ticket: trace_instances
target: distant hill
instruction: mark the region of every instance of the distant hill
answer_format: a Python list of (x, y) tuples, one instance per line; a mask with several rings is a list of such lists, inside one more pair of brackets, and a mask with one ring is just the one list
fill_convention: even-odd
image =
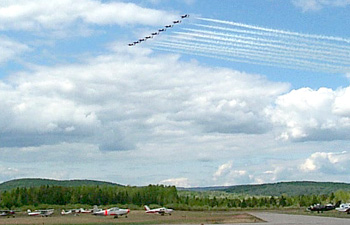
[(223, 191), (229, 193), (240, 194), (254, 196), (279, 196), (285, 194), (289, 196), (304, 195), (310, 195), (315, 194), (320, 195), (325, 194), (329, 194), (338, 190), (350, 191), (350, 184), (346, 183), (323, 182), (301, 181), (297, 181), (295, 182), (283, 182), (267, 184), (247, 185), (241, 185), (225, 187), (219, 186), (221, 187), (191, 188), (182, 189), (180, 190), (195, 191)]
[(0, 191), (9, 190), (19, 187), (38, 187), (43, 185), (58, 186), (72, 187), (79, 186), (94, 186), (98, 185), (100, 186), (105, 185), (118, 186), (122, 186), (119, 184), (109, 182), (90, 180), (55, 180), (51, 179), (29, 178), (25, 178), (23, 179), (17, 179), (8, 181), (0, 184)]

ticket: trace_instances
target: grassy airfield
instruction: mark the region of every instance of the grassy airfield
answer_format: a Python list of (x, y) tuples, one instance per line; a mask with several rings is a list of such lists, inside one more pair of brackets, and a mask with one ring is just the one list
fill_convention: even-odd
[(0, 218), (0, 224), (72, 224), (123, 224), (209, 224), (250, 223), (258, 223), (263, 221), (245, 212), (228, 212), (216, 211), (218, 212), (178, 211), (174, 212), (171, 216), (167, 215), (164, 216), (152, 214), (145, 214), (145, 212), (140, 210), (135, 210), (130, 212), (128, 218), (122, 217), (115, 219), (111, 216), (107, 217), (103, 216), (95, 216), (87, 214), (82, 214), (78, 216), (70, 215), (61, 216), (56, 211), (54, 215), (47, 217), (30, 217), (23, 213), (17, 213), (15, 218)]

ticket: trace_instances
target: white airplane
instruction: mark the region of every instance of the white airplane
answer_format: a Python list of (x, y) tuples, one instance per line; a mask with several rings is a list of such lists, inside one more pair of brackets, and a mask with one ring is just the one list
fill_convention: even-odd
[(350, 203), (343, 203), (345, 204), (340, 204), (340, 206), (336, 208), (335, 209), (340, 212), (347, 212), (345, 213), (350, 214)]
[(164, 207), (154, 209), (150, 209), (147, 205), (143, 206), (145, 207), (146, 213), (148, 213), (152, 214), (153, 213), (163, 215), (167, 214), (172, 215), (170, 214), (174, 211), (173, 209), (169, 209)]
[(93, 213), (93, 215), (100, 216), (114, 216), (114, 218), (119, 218), (117, 217), (125, 215), (126, 219), (127, 217), (127, 215), (130, 211), (130, 209), (121, 209), (117, 207), (115, 207), (108, 209), (105, 210), (99, 209), (95, 207)]
[(93, 210), (81, 208), (79, 209), (75, 209), (75, 212), (80, 213), (91, 213)]
[(11, 210), (0, 210), (0, 216), (4, 216), (11, 217), (9, 216), (15, 217), (15, 211)]
[(63, 209), (62, 208), (61, 215), (65, 215), (74, 214), (76, 215), (80, 213), (84, 213), (84, 214), (88, 213), (92, 213), (94, 211), (90, 209), (79, 208), (81, 209), (71, 209), (67, 211), (66, 211)]
[(38, 216), (47, 217), (53, 214), (54, 213), (54, 209), (42, 210), (36, 210), (33, 212), (29, 209), (28, 208), (27, 213), (30, 216)]
[(72, 214), (74, 210), (64, 211), (66, 210), (62, 209), (61, 214), (62, 215), (67, 215)]

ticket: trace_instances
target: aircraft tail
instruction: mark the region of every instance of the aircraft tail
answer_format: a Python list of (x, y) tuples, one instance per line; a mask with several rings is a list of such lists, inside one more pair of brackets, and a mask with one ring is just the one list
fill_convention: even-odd
[(340, 200), (336, 202), (335, 206), (336, 208), (340, 206), (341, 204), (341, 200)]
[(93, 210), (92, 212), (95, 213), (99, 211), (99, 209), (97, 205), (94, 205)]
[(150, 209), (146, 204), (144, 207), (146, 211), (150, 211)]

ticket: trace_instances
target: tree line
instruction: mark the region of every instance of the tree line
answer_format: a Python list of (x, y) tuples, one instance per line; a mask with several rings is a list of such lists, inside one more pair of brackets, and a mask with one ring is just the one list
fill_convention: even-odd
[(227, 196), (223, 197), (217, 196), (204, 196), (199, 194), (193, 193), (185, 195), (178, 193), (175, 186), (151, 185), (143, 187), (117, 186), (89, 186), (69, 187), (44, 185), (39, 187), (21, 188), (17, 188), (7, 191), (0, 192), (0, 207), (11, 209), (27, 206), (31, 206), (36, 207), (43, 204), (50, 205), (72, 205), (76, 204), (91, 205), (119, 205), (141, 207), (144, 205), (153, 205), (170, 207), (175, 209), (184, 210), (196, 210), (250, 208), (265, 208), (288, 207), (305, 207), (319, 203), (334, 203), (338, 201), (346, 202), (350, 200), (350, 192), (339, 190), (334, 193), (318, 195), (307, 195), (289, 196), (285, 195), (275, 196)]

